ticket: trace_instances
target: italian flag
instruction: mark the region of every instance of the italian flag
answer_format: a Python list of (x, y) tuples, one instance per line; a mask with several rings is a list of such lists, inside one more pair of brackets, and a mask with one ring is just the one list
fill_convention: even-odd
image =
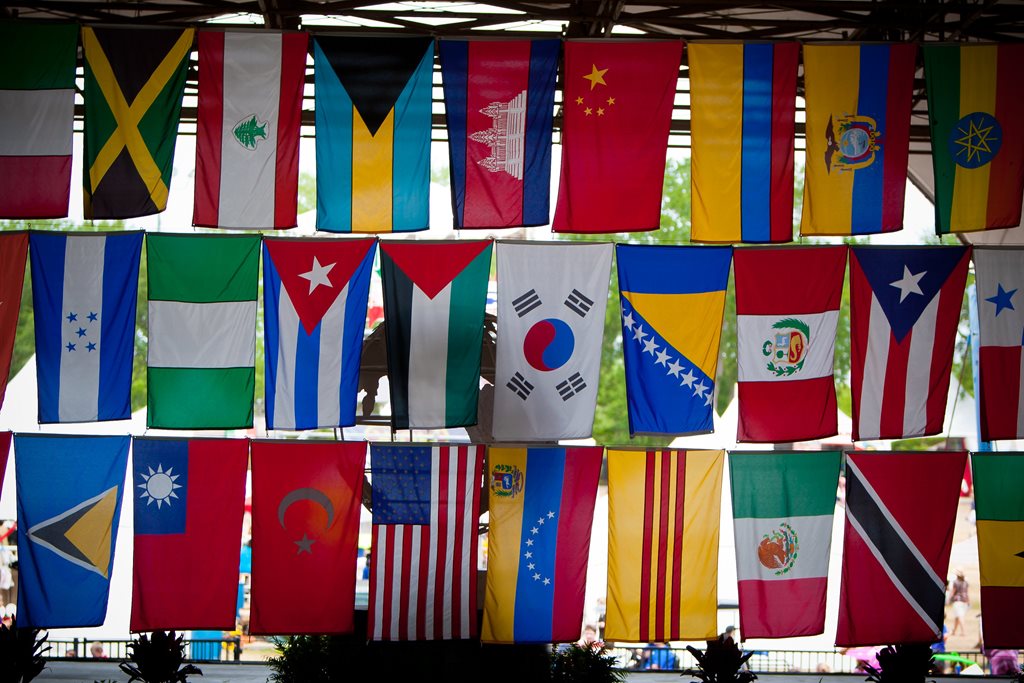
[(252, 235), (149, 234), (147, 240), (149, 315), (148, 395), (148, 427), (178, 429), (226, 429), (252, 427), (255, 380), (255, 339), (260, 236)]
[(828, 568), (841, 455), (840, 451), (789, 453), (730, 453), (730, 464), (740, 610), (740, 631), (744, 638), (777, 638), (821, 634), (824, 629)]
[(491, 261), (492, 241), (403, 242), (381, 242), (382, 269), (389, 376), (394, 428), (443, 428), (476, 424), (486, 294)]

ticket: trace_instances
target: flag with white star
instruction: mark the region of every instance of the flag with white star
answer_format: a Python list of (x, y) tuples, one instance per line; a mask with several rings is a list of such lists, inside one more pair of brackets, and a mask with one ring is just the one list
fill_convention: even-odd
[(264, 239), (265, 387), (267, 428), (296, 430), (348, 426), (355, 423), (356, 398), (370, 277), (377, 242), (371, 238), (351, 240)]
[(40, 423), (105, 421), (129, 418), (139, 265), (143, 236), (142, 232), (100, 233), (78, 233), (32, 232), (30, 244)]
[(853, 411), (853, 439), (860, 440), (908, 438), (934, 434), (942, 431), (953, 353), (970, 256), (970, 247), (866, 247), (852, 247), (850, 261), (851, 313), (851, 368)]
[(616, 246), (629, 424), (631, 434), (695, 434), (712, 432), (716, 372), (727, 285), (732, 255), (732, 247), (695, 247), (628, 245), (621, 244)]
[(497, 643), (543, 643), (576, 641), (579, 636), (583, 615), (588, 560), (595, 500), (603, 458), (603, 447), (563, 448), (491, 448), (488, 452), (486, 484), (489, 492), (489, 518), (487, 584), (485, 596), (482, 641)]
[(975, 266), (978, 316), (980, 325), (979, 364), (979, 385), (976, 395), (980, 397), (981, 441), (1024, 438), (1024, 324), (1024, 249), (975, 247), (973, 256)]

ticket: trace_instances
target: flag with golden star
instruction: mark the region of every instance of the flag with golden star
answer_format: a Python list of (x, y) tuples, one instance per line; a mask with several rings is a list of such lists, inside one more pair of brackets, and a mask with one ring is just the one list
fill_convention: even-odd
[(924, 50), (935, 189), (936, 232), (941, 234), (1013, 227), (1020, 223), (1024, 190), (1024, 133), (1021, 122), (1024, 118), (1024, 93), (1015, 81), (1024, 61), (1024, 45), (1009, 44), (927, 45)]
[(659, 227), (661, 197), (670, 124), (682, 50), (681, 41), (657, 41), (605, 43), (568, 41), (565, 46), (564, 109), (561, 174), (553, 228), (556, 232), (599, 233), (653, 230)]

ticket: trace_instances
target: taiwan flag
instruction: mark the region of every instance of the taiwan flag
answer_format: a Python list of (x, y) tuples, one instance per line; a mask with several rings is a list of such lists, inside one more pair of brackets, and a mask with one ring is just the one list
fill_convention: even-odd
[(137, 438), (133, 444), (133, 478), (130, 490), (134, 500), (134, 556), (131, 631), (206, 629), (233, 630), (235, 623), (238, 575), (238, 546), (242, 528), (249, 441), (242, 439), (204, 439), (192, 440)]

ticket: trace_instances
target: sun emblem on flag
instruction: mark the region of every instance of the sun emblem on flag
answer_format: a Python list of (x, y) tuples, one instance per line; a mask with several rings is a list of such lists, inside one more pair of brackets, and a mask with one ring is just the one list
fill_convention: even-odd
[(255, 113), (239, 121), (232, 129), (232, 135), (241, 146), (250, 151), (256, 150), (260, 139), (266, 140), (268, 122), (259, 122)]
[(841, 115), (835, 122), (831, 114), (826, 129), (826, 147), (824, 159), (828, 173), (835, 167), (840, 172), (851, 171), (869, 166), (875, 161), (875, 153), (881, 148), (881, 134), (874, 119), (868, 116), (858, 115)]
[(146, 500), (148, 506), (155, 502), (159, 510), (163, 504), (171, 505), (171, 498), (179, 498), (175, 492), (183, 486), (176, 483), (180, 476), (173, 474), (173, 467), (169, 467), (165, 472), (162, 468), (162, 464), (158, 464), (157, 469), (148, 466), (148, 473), (139, 473), (144, 482), (136, 486), (142, 490), (140, 498)]
[(774, 571), (777, 576), (783, 575), (791, 571), (797, 559), (799, 546), (797, 533), (789, 523), (782, 522), (777, 529), (768, 534), (764, 534), (757, 548), (758, 559), (763, 566)]
[(979, 168), (989, 163), (1000, 150), (1003, 136), (1000, 124), (993, 115), (983, 112), (973, 112), (960, 119), (951, 132), (948, 142), (949, 152), (956, 164), (967, 169)]
[(772, 325), (773, 335), (762, 344), (762, 353), (768, 360), (765, 368), (777, 377), (788, 377), (793, 375), (803, 368), (807, 356), (810, 340), (810, 329), (807, 324), (797, 318), (784, 318)]

